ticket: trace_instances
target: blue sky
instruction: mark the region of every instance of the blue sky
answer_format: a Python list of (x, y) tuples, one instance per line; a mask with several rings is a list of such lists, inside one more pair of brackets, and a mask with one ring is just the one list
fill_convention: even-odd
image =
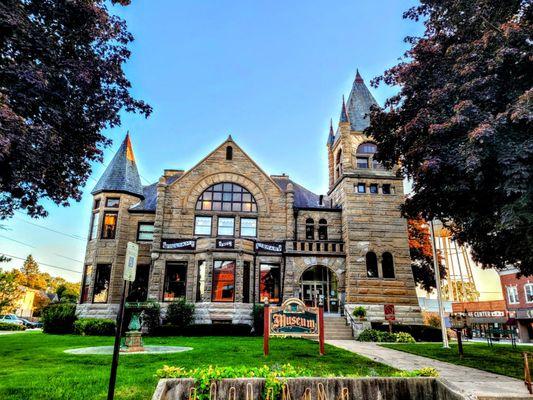
[[(122, 127), (105, 132), (115, 143), (105, 151), (105, 164), (109, 162), (129, 129), (143, 183), (156, 182), (164, 168), (190, 168), (231, 134), (236, 142), (270, 174), (288, 173), (295, 181), (318, 193), (325, 193), (327, 184), (326, 153), (325, 146), (330, 118), (337, 122), (343, 93), (348, 95), (357, 67), (366, 82), (396, 63), (406, 48), (403, 37), (421, 33), (422, 25), (400, 18), (413, 1), (302, 1), (247, 1), (235, 0), (213, 1), (134, 0), (130, 7), (113, 7), (113, 11), (125, 18), (136, 40), (131, 44), (132, 56), (125, 69), (132, 84), (132, 93), (150, 104), (155, 110), (149, 119), (134, 115), (124, 115)], [(32, 253), (44, 271), (73, 280), (80, 280), (90, 215), (91, 199), (90, 191), (103, 171), (104, 166), (95, 164), (92, 176), (85, 188), (82, 201), (65, 208), (46, 203), (50, 215), (47, 219), (33, 220), (21, 214), (3, 224), (5, 229), (0, 231), (0, 252), (23, 258)], [(394, 92), (394, 88), (370, 89), (380, 104)], [(5, 268), (20, 267), (23, 261), (15, 258)], [(51, 266), (65, 268), (79, 273), (62, 270)]]

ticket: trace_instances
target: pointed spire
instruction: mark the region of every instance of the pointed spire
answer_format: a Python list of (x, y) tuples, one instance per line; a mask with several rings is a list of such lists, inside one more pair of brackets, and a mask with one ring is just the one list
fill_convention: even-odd
[(94, 188), (91, 193), (94, 195), (101, 192), (115, 192), (131, 194), (138, 197), (143, 198), (143, 188), (135, 161), (135, 158), (131, 142), (129, 132), (128, 132), (119, 149), (109, 164)]
[(355, 82), (360, 83), (364, 83), (364, 81), (360, 74), (358, 69), (357, 68), (356, 73)]
[(347, 108), (351, 130), (361, 132), (369, 126), (369, 116), (370, 108), (374, 105), (378, 105), (375, 99), (371, 94), (358, 70), (357, 70), (355, 78), (347, 103)]
[(330, 123), (329, 134), (327, 144), (329, 145), (333, 145), (335, 136), (335, 132), (334, 134), (332, 119), (330, 119)]
[(341, 111), (340, 120), (341, 123), (348, 122), (349, 122), (348, 112), (347, 112), (345, 100), (344, 96), (343, 94), (342, 101), (342, 107)]

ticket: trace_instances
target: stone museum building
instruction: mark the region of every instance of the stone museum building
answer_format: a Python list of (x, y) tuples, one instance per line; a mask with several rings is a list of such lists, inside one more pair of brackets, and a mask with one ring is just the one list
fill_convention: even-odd
[(410, 324), (422, 323), (410, 263), (406, 220), (401, 217), (399, 208), (404, 198), (402, 181), (372, 158), (377, 146), (362, 132), (368, 125), (368, 113), (375, 100), (358, 72), (346, 103), (343, 99), (337, 130), (330, 128), (325, 150), (328, 155), (329, 187), (326, 194), (316, 194), (295, 182), (287, 175), (269, 175), (230, 137), (188, 170), (165, 169), (157, 183), (145, 186), (141, 183), (130, 138), (126, 136), (120, 148), (92, 191), (94, 197), (80, 301), (77, 312), (86, 317), (114, 317), (117, 313), (123, 282), (122, 278), (126, 248), (128, 241), (139, 243), (139, 252), (136, 279), (129, 287), (128, 301), (160, 301), (163, 310), (173, 300), (183, 298), (196, 305), (196, 322), (201, 323), (250, 323), (253, 304), (269, 299), (270, 303), (278, 303), (295, 296), (312, 306), (322, 297), (327, 314), (338, 314), (359, 305), (366, 307), (369, 321), (384, 321), (384, 305), (393, 304), (396, 321)]

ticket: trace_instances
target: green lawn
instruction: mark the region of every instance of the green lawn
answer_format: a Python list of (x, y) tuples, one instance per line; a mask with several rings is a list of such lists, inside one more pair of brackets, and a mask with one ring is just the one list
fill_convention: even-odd
[[(270, 357), (265, 358), (262, 353), (262, 338), (248, 337), (170, 337), (166, 338), (145, 338), (145, 344), (175, 345), (193, 347), (194, 350), (182, 353), (157, 355), (133, 355), (121, 356), (117, 379), (116, 399), (150, 399), (157, 382), (154, 373), (165, 364), (191, 368), (212, 365), (226, 366), (276, 364), (288, 363), (308, 369), (318, 376), (339, 375), (365, 376), (372, 375), (386, 376), (394, 373), (394, 369), (349, 352), (326, 345), (326, 356), (318, 356), (318, 343), (300, 339), (271, 339)], [(83, 337), (71, 335), (50, 335), (36, 332), (0, 336), (0, 399), (70, 399), (106, 399), (111, 355), (90, 356), (65, 354), (63, 350), (71, 348), (113, 344), (113, 337)]]
[(451, 349), (443, 349), (441, 343), (390, 344), (380, 343), (381, 346), (456, 364), (470, 367), (516, 378), (523, 379), (523, 351), (532, 351), (533, 348), (529, 346), (518, 346), (515, 350), (511, 345), (501, 344), (495, 344), (492, 348), (484, 343), (463, 343), (464, 353), (464, 358), (461, 360), (458, 355), (457, 344), (453, 343), (450, 344)]

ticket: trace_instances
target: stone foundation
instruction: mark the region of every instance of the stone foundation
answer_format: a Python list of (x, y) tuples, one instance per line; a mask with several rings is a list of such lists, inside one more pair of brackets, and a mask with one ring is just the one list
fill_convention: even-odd
[(111, 304), (105, 303), (101, 304), (87, 303), (82, 304), (78, 304), (76, 308), (76, 313), (79, 318), (93, 318), (112, 319), (116, 319), (118, 312), (119, 308), (119, 304)]

